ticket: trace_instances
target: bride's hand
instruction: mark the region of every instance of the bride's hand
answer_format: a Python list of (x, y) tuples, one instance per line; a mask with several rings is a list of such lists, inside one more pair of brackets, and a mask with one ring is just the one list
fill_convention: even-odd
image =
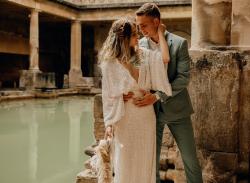
[(166, 30), (166, 26), (164, 24), (160, 23), (158, 27), (158, 33), (159, 35), (163, 35), (164, 34)]
[(133, 102), (136, 106), (141, 107), (154, 104), (157, 100), (156, 96), (148, 91), (146, 91), (141, 89), (140, 91), (143, 95), (143, 97), (135, 98), (134, 98)]
[(105, 134), (104, 138), (106, 139), (114, 137), (113, 136), (113, 127), (110, 125), (106, 127)]
[(123, 95), (123, 99), (125, 102), (132, 98), (134, 94), (133, 92), (127, 92), (129, 93), (125, 95), (124, 93)]

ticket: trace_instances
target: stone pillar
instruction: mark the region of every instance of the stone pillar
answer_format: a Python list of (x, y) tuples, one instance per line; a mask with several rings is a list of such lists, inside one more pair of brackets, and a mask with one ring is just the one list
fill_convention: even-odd
[(39, 13), (37, 9), (31, 9), (30, 18), (30, 29), (29, 48), (29, 70), (21, 70), (20, 73), (20, 80), (19, 82), (20, 88), (28, 89), (32, 89), (36, 88), (36, 83), (39, 83), (36, 78), (37, 74), (41, 73), (39, 70)]
[(250, 29), (250, 10), (249, 12), (250, 6), (250, 1), (248, 0), (232, 0), (232, 23), (231, 40), (232, 46), (240, 47), (240, 48), (249, 50), (250, 48), (250, 39), (249, 35)]
[(29, 42), (30, 46), (30, 55), (29, 59), (30, 63), (29, 70), (22, 70), (20, 71), (20, 75), (19, 84), (20, 88), (29, 89), (39, 89), (44, 88), (51, 89), (56, 88), (55, 81), (55, 73), (42, 73), (39, 69), (39, 10), (35, 9), (31, 9), (30, 20), (30, 38)]
[(31, 10), (30, 21), (30, 56), (30, 65), (29, 69), (31, 70), (35, 70), (39, 71), (39, 51), (38, 53), (39, 49), (39, 15), (38, 10), (34, 9)]
[(82, 77), (81, 64), (81, 22), (79, 21), (73, 21), (71, 25), (71, 59), (69, 75), (69, 83), (70, 87), (74, 87), (78, 85), (79, 85), (80, 82)]
[(192, 30), (191, 45), (191, 49), (197, 50), (198, 49), (209, 49), (210, 47), (225, 46), (230, 45), (230, 38), (231, 30), (230, 32), (231, 20), (231, 7), (232, 5), (231, 0), (192, 0)]

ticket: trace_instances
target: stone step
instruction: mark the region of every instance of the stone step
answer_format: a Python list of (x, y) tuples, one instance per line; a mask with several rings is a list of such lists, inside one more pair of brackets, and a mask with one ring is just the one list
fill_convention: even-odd
[(97, 183), (97, 178), (95, 174), (91, 173), (91, 170), (87, 169), (83, 171), (78, 174), (76, 178), (76, 183)]
[(84, 151), (85, 154), (91, 157), (95, 154), (95, 149), (94, 149), (97, 145), (97, 143), (95, 143), (87, 147), (86, 148)]
[(163, 180), (170, 180), (175, 182), (173, 183), (184, 183), (186, 182), (185, 173), (184, 171), (174, 170), (175, 169), (170, 169), (166, 171), (160, 171), (160, 179)]
[(84, 167), (87, 169), (91, 169), (90, 160), (91, 159), (86, 160), (84, 163)]

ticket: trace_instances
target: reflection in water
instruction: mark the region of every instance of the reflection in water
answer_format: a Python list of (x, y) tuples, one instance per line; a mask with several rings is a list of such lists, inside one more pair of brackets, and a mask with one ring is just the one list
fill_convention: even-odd
[(34, 112), (31, 115), (31, 120), (32, 118), (33, 122), (29, 124), (29, 167), (29, 178), (32, 183), (36, 181), (37, 169), (37, 151), (38, 133), (38, 123), (36, 122)]
[(76, 174), (80, 172), (83, 167), (83, 163), (87, 158), (83, 152), (85, 147), (91, 144), (94, 140), (92, 135), (93, 115), (92, 108), (93, 98), (87, 97), (81, 97), (65, 97), (56, 99), (30, 100), (4, 102), (0, 103), (0, 177), (0, 183), (7, 183), (74, 183)]

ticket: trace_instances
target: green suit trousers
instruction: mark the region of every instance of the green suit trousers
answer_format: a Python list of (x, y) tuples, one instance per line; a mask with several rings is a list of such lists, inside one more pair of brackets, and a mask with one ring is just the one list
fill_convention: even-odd
[(194, 137), (193, 133), (193, 129), (190, 116), (186, 118), (184, 118), (173, 121), (163, 121), (159, 119), (157, 119), (157, 123), (156, 128), (157, 137), (156, 166), (157, 170), (156, 171), (156, 183), (160, 183), (159, 168), (159, 164), (161, 148), (162, 142), (163, 132), (165, 125), (166, 124), (170, 130), (176, 142), (181, 154), (184, 165), (185, 172), (187, 180), (187, 183), (202, 183), (202, 175), (201, 170), (197, 156), (195, 145)]

